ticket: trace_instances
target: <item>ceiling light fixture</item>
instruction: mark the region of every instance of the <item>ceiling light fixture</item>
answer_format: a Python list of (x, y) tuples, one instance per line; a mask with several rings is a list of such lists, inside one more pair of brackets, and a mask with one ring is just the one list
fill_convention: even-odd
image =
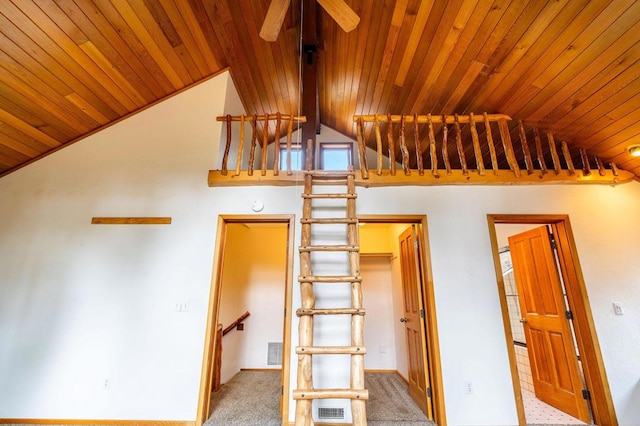
[(626, 147), (626, 149), (632, 157), (639, 157), (640, 155), (640, 144), (633, 144), (635, 145), (630, 145)]

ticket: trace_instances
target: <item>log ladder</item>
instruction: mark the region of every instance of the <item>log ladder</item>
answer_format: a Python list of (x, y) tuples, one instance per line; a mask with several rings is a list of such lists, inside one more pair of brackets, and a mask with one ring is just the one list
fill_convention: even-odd
[[(353, 171), (326, 171), (306, 170), (304, 178), (303, 209), (300, 254), (300, 271), (301, 307), (296, 313), (300, 317), (299, 328), (299, 346), (295, 349), (298, 356), (298, 368), (297, 389), (293, 393), (293, 397), (296, 401), (295, 426), (310, 426), (314, 424), (312, 417), (312, 402), (316, 399), (350, 399), (353, 425), (363, 426), (367, 424), (366, 418), (365, 401), (368, 397), (368, 392), (364, 386), (364, 355), (366, 351), (363, 341), (364, 310), (362, 304), (361, 278), (359, 264), (359, 254), (358, 221), (356, 217), (356, 208), (355, 175)], [(341, 355), (350, 355), (350, 387), (345, 389), (317, 389), (313, 387), (312, 372), (314, 355)], [(314, 346), (314, 319), (315, 315), (351, 315), (351, 346)], [(319, 309), (315, 307), (316, 297), (313, 285), (325, 286), (334, 283), (351, 283), (351, 308), (327, 308)], [(332, 252), (346, 252), (349, 264), (349, 275), (314, 275), (312, 268), (312, 253), (320, 257)], [(346, 245), (313, 245), (312, 236), (322, 229), (322, 225), (346, 225)], [(346, 200), (346, 217), (321, 218), (313, 217), (313, 200), (324, 199)], [(347, 193), (313, 193), (313, 185), (346, 185)], [(314, 256), (314, 264), (319, 259)]]

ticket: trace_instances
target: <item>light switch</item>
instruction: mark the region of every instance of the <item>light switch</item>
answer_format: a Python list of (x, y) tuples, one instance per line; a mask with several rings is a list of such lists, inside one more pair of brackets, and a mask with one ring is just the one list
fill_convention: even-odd
[(623, 315), (624, 313), (620, 302), (613, 302), (614, 311), (616, 315)]

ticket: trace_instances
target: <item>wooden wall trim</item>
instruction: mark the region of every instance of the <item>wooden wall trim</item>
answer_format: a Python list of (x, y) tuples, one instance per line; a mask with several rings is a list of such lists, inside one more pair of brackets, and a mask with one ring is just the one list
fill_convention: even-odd
[(84, 419), (43, 419), (21, 418), (0, 418), (0, 424), (44, 424), (67, 425), (116, 425), (139, 426), (195, 426), (196, 422), (192, 421), (155, 420), (106, 420)]
[(169, 217), (92, 217), (91, 224), (126, 225), (153, 224), (171, 224), (173, 218)]

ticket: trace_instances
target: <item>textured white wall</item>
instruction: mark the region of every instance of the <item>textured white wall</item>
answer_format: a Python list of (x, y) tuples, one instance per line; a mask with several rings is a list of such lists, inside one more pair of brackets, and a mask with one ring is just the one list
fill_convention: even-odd
[[(221, 129), (214, 116), (222, 114), (228, 78), (226, 73), (1, 179), (0, 180), (0, 338), (0, 418), (195, 419), (217, 219), (219, 214), (251, 214), (251, 200), (260, 199), (265, 202), (264, 214), (301, 214), (300, 187), (207, 187), (206, 174), (218, 158)], [(358, 189), (359, 214), (427, 214), (448, 420), (450, 425), (514, 425), (516, 417), (486, 216), (490, 213), (530, 213), (569, 214), (620, 425), (635, 426), (640, 415), (640, 310), (640, 245), (640, 183), (635, 182), (619, 186), (409, 187)], [(172, 226), (90, 226), (91, 216), (172, 216)], [(190, 300), (190, 312), (173, 312), (174, 302)], [(614, 316), (611, 302), (621, 302), (626, 315)], [(473, 382), (475, 394), (464, 394), (464, 381)], [(297, 320), (294, 316), (292, 343), (297, 343)], [(103, 379), (111, 378), (111, 390), (102, 390)], [(294, 310), (299, 304), (299, 292), (294, 285)], [(297, 255), (292, 276), (298, 276)], [(301, 228), (296, 224), (296, 242)], [(295, 362), (291, 374), (295, 383)]]

